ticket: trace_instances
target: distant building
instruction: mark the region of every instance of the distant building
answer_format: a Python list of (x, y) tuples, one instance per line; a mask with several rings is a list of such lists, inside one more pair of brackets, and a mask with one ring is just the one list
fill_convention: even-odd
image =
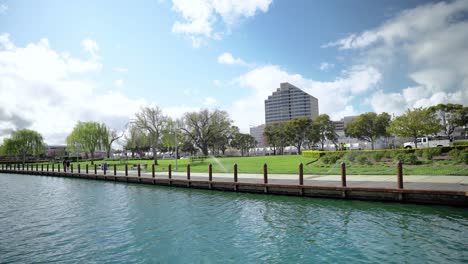
[(256, 139), (257, 143), (257, 147), (263, 147), (267, 146), (266, 138), (263, 135), (265, 127), (265, 124), (263, 124), (258, 126), (252, 127), (250, 129), (250, 135), (254, 137)]
[(68, 155), (68, 153), (66, 150), (66, 145), (49, 145), (48, 147), (47, 145), (46, 155), (47, 157), (52, 158), (57, 158), (62, 157)]
[(312, 119), (319, 115), (318, 103), (318, 99), (312, 96), (298, 88), (286, 82), (287, 83), (281, 83), (279, 88), (265, 100), (265, 121), (266, 125), (277, 122), (283, 122), (300, 117), (308, 117)]

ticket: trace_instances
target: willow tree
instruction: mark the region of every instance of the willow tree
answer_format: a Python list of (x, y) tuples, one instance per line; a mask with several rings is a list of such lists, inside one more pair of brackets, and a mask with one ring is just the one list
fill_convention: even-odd
[(97, 122), (78, 122), (75, 126), (71, 134), (67, 138), (67, 144), (69, 149), (76, 152), (76, 148), (78, 148), (89, 154), (91, 156), (92, 164), (94, 164), (94, 153), (99, 149), (101, 149), (106, 146), (104, 144), (108, 135), (108, 131), (105, 124), (101, 124)]
[(45, 153), (45, 144), (42, 135), (35, 131), (27, 129), (22, 129), (12, 133), (11, 138), (5, 138), (3, 146), (5, 154), (15, 156), (20, 158), (24, 164), (27, 156), (39, 156)]
[(153, 154), (154, 164), (158, 166), (157, 155), (157, 151), (161, 145), (161, 140), (163, 133), (170, 122), (170, 118), (164, 115), (161, 109), (157, 107), (145, 107), (140, 110), (140, 112), (136, 113), (133, 123), (136, 127), (142, 130), (146, 135)]

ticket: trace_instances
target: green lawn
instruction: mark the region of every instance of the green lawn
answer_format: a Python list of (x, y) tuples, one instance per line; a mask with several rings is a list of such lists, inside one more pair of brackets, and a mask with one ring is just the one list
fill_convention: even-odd
[[(191, 172), (208, 172), (208, 167), (210, 163), (213, 165), (213, 172), (233, 172), (233, 166), (237, 162), (239, 173), (263, 173), (263, 164), (267, 162), (269, 173), (276, 174), (298, 174), (298, 169), (300, 162), (304, 163), (304, 174), (340, 174), (340, 161), (334, 164), (324, 164), (320, 162), (315, 162), (309, 165), (305, 164), (315, 160), (311, 158), (305, 158), (299, 155), (287, 155), (285, 156), (266, 156), (244, 157), (209, 158), (202, 161), (195, 161), (191, 163)], [(419, 165), (403, 165), (405, 175), (468, 175), (468, 165), (460, 164), (445, 160), (443, 161), (426, 161)], [(396, 174), (396, 163), (392, 161), (390, 162), (377, 162), (370, 165), (360, 165), (356, 163), (347, 162), (347, 174), (363, 174), (392, 175)], [(168, 165), (172, 164), (172, 170), (175, 171), (175, 160), (158, 160), (159, 165), (155, 166), (156, 172), (163, 172), (168, 171)], [(117, 170), (124, 170), (125, 160), (120, 161), (108, 160), (106, 161), (95, 161), (96, 165), (105, 162), (111, 165), (109, 169), (113, 169), (113, 164), (117, 164)], [(146, 171), (151, 171), (152, 160), (128, 160), (129, 171), (133, 164), (148, 164)], [(190, 163), (190, 159), (180, 159), (178, 162), (178, 172), (185, 172), (188, 164)], [(89, 164), (90, 172), (92, 169), (91, 162), (80, 162), (83, 171), (85, 167), (85, 164)], [(73, 164), (76, 171), (77, 163), (73, 161)]]

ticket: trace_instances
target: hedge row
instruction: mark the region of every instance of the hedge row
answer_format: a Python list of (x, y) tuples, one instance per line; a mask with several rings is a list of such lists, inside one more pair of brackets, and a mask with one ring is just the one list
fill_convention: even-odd
[(431, 160), (436, 156), (440, 155), (447, 152), (452, 159), (468, 164), (466, 156), (468, 152), (468, 146), (451, 146), (449, 147), (440, 147), (416, 149), (395, 149), (373, 150), (359, 150), (337, 151), (303, 151), (303, 156), (306, 158), (320, 159), (322, 163), (331, 164), (336, 163), (338, 160), (343, 159), (361, 164), (369, 164), (373, 161), (379, 162), (383, 158), (393, 159), (394, 161), (400, 160), (406, 164), (418, 164), (418, 157), (421, 157), (427, 160)]

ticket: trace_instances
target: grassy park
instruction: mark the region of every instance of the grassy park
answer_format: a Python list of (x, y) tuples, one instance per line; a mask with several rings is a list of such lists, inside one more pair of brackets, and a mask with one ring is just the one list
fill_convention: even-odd
[[(358, 151), (336, 152), (319, 152), (321, 155), (295, 155), (240, 157), (209, 157), (203, 160), (178, 159), (178, 172), (185, 172), (189, 163), (192, 172), (207, 172), (209, 164), (212, 164), (214, 173), (233, 172), (233, 167), (237, 162), (239, 173), (263, 173), (263, 164), (268, 163), (268, 172), (274, 174), (297, 174), (300, 162), (304, 164), (304, 174), (340, 174), (340, 163), (345, 161), (348, 174), (392, 175), (396, 174), (396, 166), (397, 160), (402, 160), (404, 164), (404, 174), (409, 175), (468, 175), (468, 165), (465, 161), (468, 150), (461, 148), (442, 153), (442, 149), (430, 149), (411, 151), (404, 150), (382, 151)], [(115, 163), (118, 170), (124, 170), (127, 163), (130, 171), (135, 164), (144, 164), (148, 165), (142, 171), (150, 172), (154, 160), (142, 159), (134, 159), (124, 160), (107, 159), (95, 161), (95, 164), (108, 163), (111, 171)], [(167, 172), (169, 163), (172, 167), (175, 172), (175, 159), (160, 159), (155, 167), (155, 172)], [(91, 161), (83, 161), (71, 163), (76, 167), (78, 162), (83, 170), (88, 163), (91, 172)]]

